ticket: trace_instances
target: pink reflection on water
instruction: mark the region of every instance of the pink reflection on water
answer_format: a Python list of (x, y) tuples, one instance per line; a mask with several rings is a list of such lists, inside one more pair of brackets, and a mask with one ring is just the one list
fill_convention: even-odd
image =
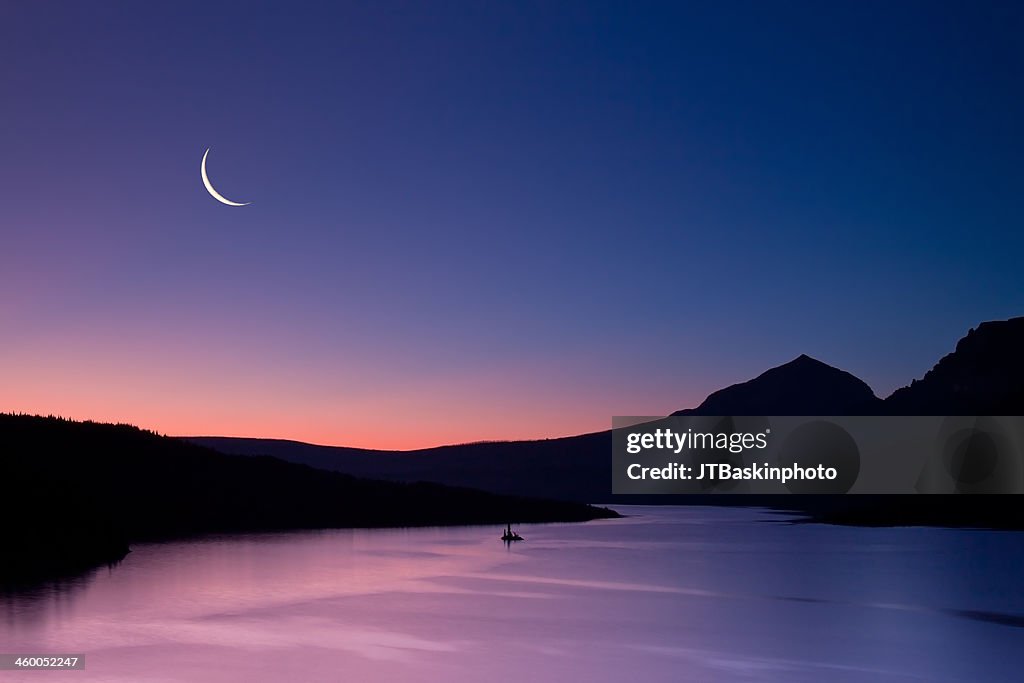
[(1018, 681), (1020, 629), (954, 615), (949, 608), (1023, 612), (1024, 598), (1013, 591), (1018, 577), (995, 562), (985, 565), (985, 593), (970, 581), (981, 559), (1019, 556), (1015, 537), (942, 530), (872, 530), (769, 524), (771, 517), (751, 511), (686, 509), (643, 512), (627, 519), (523, 528), (527, 542), (505, 548), (492, 528), (350, 530), (212, 538), (201, 541), (138, 546), (119, 567), (13, 599), (0, 597), (0, 641), (5, 651), (86, 653), (86, 670), (64, 676), (0, 671), (0, 681), (62, 680), (120, 682), (340, 681), (711, 681), (859, 682), (863, 681), (976, 680), (977, 664), (988, 664), (985, 681)]

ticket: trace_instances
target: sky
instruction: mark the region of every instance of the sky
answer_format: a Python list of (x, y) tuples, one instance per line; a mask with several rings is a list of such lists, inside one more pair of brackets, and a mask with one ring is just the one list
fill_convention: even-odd
[[(612, 415), (657, 415), (696, 405), (710, 392), (806, 353), (865, 379), (881, 397), (920, 376), (978, 322), (1024, 314), (1023, 134), (1024, 4), (1008, 2), (481, 3), (447, 2), (220, 3), (4, 2), (0, 11), (0, 410), (132, 423), (168, 434), (276, 437), (350, 446), (408, 448), (466, 441), (559, 436), (608, 428)], [(198, 166), (208, 147), (210, 181), (241, 208), (219, 204), (203, 189)]]

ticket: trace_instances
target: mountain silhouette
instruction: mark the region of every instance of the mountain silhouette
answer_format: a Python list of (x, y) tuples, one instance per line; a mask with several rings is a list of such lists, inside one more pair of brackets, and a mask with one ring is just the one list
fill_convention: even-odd
[(611, 432), (606, 431), (562, 438), (508, 442), (483, 442), (405, 451), (391, 451), (317, 445), (285, 440), (229, 437), (190, 437), (186, 440), (226, 453), (237, 455), (268, 455), (288, 461), (373, 479), (404, 482), (429, 481), (511, 495), (523, 495), (581, 502), (610, 501), (611, 481), (610, 468)]
[(0, 519), (4, 520), (4, 559), (0, 564), (0, 582), (73, 572), (123, 557), (132, 542), (185, 537), (210, 533), (342, 527), (412, 526), (522, 522), (580, 521), (617, 515), (611, 511), (567, 502), (508, 496), (430, 483), (399, 483), (368, 480), (264, 457), (235, 457), (129, 426), (74, 422), (62, 419), (0, 414)]
[[(751, 380), (712, 393), (696, 408), (678, 411), (673, 415), (947, 415), (1024, 414), (1024, 360), (1024, 317), (986, 323), (973, 330), (922, 379), (880, 401), (866, 383), (851, 374), (805, 355), (765, 372)], [(673, 504), (683, 500), (673, 496), (626, 498), (611, 495), (611, 431), (554, 439), (466, 444), (410, 451), (386, 451), (313, 445), (290, 441), (220, 437), (195, 437), (188, 439), (223, 452), (244, 455), (271, 455), (285, 460), (380, 479), (399, 481), (430, 481), (509, 494), (538, 496), (585, 502), (639, 502)], [(704, 496), (701, 504), (753, 504), (750, 498)]]
[(768, 370), (752, 380), (730, 386), (712, 393), (696, 408), (677, 411), (672, 415), (710, 415), (714, 416), (733, 415), (831, 415), (872, 414), (881, 402), (866, 383), (849, 373), (805, 355), (801, 355), (792, 361)]
[[(60, 419), (0, 414), (0, 515), (11, 521), (5, 541), (9, 559), (0, 566), (0, 579), (82, 569), (123, 556), (130, 542), (217, 532), (353, 526), (392, 526), (582, 520), (615, 514), (577, 502), (641, 502), (611, 495), (611, 431), (546, 440), (477, 443), (401, 452), (318, 446), (291, 441), (215, 437), (167, 438), (129, 426), (78, 423)], [(971, 331), (921, 379), (880, 401), (863, 381), (846, 372), (804, 355), (749, 380), (712, 393), (698, 406), (674, 415), (1024, 415), (1024, 317), (983, 323)], [(644, 498), (643, 503), (766, 505), (802, 510), (822, 520), (843, 523), (884, 524), (896, 523), (1023, 527), (1022, 512), (1009, 496), (958, 496), (953, 499), (930, 496), (783, 496), (760, 500), (741, 496), (659, 496)]]
[[(227, 437), (189, 437), (189, 441), (235, 455), (267, 455), (293, 462), (369, 478), (396, 481), (430, 481), (512, 495), (525, 495), (585, 502), (624, 501), (611, 495), (611, 431), (552, 439), (462, 444), (407, 451), (390, 451), (314, 445), (294, 441)], [(673, 415), (815, 415), (878, 414), (881, 402), (866, 383), (850, 374), (802, 354), (792, 361), (769, 370), (753, 379), (715, 392), (696, 408), (679, 411)], [(672, 502), (664, 498), (648, 501), (646, 497), (631, 502)]]
[(986, 322), (971, 330), (958, 342), (954, 351), (944, 357), (921, 379), (895, 392), (884, 401), (886, 414), (895, 415), (1024, 415), (1024, 317), (1017, 317), (1010, 320)]

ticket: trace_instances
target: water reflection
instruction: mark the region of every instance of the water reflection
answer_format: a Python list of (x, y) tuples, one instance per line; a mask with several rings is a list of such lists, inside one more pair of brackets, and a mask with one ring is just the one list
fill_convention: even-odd
[(743, 510), (636, 508), (628, 519), (524, 527), (524, 543), (502, 544), (493, 528), (331, 531), (209, 538), (194, 542), (137, 546), (120, 566), (71, 581), (0, 598), (0, 640), (7, 650), (87, 652), (87, 671), (75, 673), (75, 681), (271, 681), (290, 679), (309, 681), (563, 680), (736, 681), (1019, 680), (1024, 602), (1016, 577), (1024, 559), (1022, 534), (930, 529), (862, 529), (783, 524), (777, 516)]
[(0, 586), (0, 614), (7, 630), (26, 629), (30, 630), (43, 627), (48, 622), (65, 618), (71, 611), (76, 594), (86, 589), (95, 575), (102, 571), (112, 571), (111, 567), (102, 569), (94, 569), (72, 578), (49, 581), (36, 585), (26, 587), (18, 586)]

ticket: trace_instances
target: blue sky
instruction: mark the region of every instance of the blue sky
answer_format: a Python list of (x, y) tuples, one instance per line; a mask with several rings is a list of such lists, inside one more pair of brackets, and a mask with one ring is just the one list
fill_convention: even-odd
[[(805, 353), (856, 373), (883, 395), (921, 374), (977, 322), (1024, 313), (1021, 228), (1022, 10), (1018, 3), (536, 3), (131, 3), (21, 2), (0, 9), (0, 81), (3, 85), (0, 286), (17, 294), (0, 304), (7, 382), (0, 407), (134, 421), (175, 433), (231, 433), (398, 447), (474, 439), (556, 435), (606, 427), (612, 414), (656, 414), (694, 405), (708, 392)], [(253, 205), (231, 209), (216, 203), (199, 183), (198, 162), (209, 146), (211, 179), (224, 195)]]

